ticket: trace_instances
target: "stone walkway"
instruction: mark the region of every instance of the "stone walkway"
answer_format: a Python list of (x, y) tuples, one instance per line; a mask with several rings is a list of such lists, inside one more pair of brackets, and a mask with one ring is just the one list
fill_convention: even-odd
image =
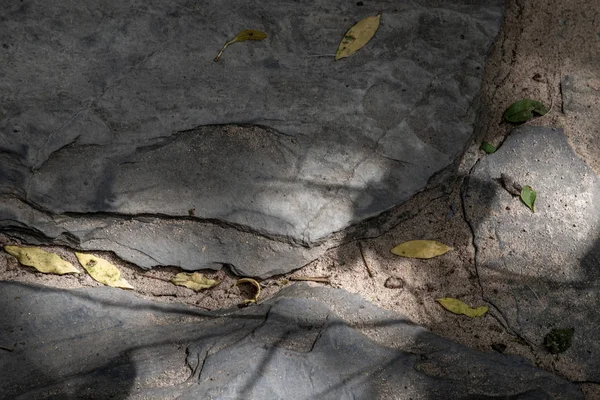
[[(257, 1), (243, 3), (218, 1), (195, 7), (186, 2), (111, 2), (95, 10), (81, 4), (65, 9), (58, 2), (45, 4), (46, 14), (26, 5), (6, 11), (7, 61), (3, 66), (3, 134), (1, 138), (4, 206), (0, 215), (7, 228), (18, 228), (28, 241), (65, 243), (82, 249), (109, 250), (143, 268), (169, 264), (189, 270), (230, 266), (241, 275), (266, 277), (300, 268), (333, 245), (317, 246), (336, 232), (389, 209), (423, 189), (432, 175), (453, 163), (471, 139), (485, 56), (501, 22), (501, 0), (478, 6), (449, 2), (442, 7), (419, 4), (393, 6), (374, 3), (359, 7), (354, 3), (322, 0), (311, 5)], [(334, 54), (341, 37), (353, 21), (385, 9), (376, 44), (364, 48), (360, 56), (336, 62), (322, 54)], [(231, 46), (219, 62), (212, 62), (216, 52), (241, 26), (268, 31), (268, 40)]]
[[(296, 285), (288, 288), (261, 305), (238, 311), (203, 313), (191, 308), (168, 306), (141, 300), (129, 293), (105, 288), (69, 291), (3, 282), (0, 294), (0, 304), (7, 307), (0, 320), (5, 330), (1, 338), (15, 340), (20, 350), (0, 357), (1, 368), (11, 379), (3, 379), (0, 387), (7, 398), (40, 399), (55, 398), (178, 399), (374, 399), (378, 398), (453, 399), (509, 398), (513, 399), (582, 398), (577, 386), (546, 372), (538, 370), (522, 360), (497, 354), (477, 352), (436, 336), (393, 313), (384, 311), (345, 291)], [(32, 332), (54, 332), (51, 338), (32, 336)], [(20, 314), (21, 310), (28, 310), (26, 319)]]

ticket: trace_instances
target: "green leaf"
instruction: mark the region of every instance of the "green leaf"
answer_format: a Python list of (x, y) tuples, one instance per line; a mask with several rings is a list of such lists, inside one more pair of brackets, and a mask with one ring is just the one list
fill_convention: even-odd
[(523, 99), (512, 104), (505, 112), (502, 118), (508, 122), (515, 123), (522, 123), (528, 121), (534, 117), (533, 113), (536, 113), (540, 115), (544, 115), (549, 112), (546, 107), (540, 102), (535, 100), (527, 99)]
[(561, 353), (565, 351), (572, 346), (572, 340), (574, 333), (574, 328), (568, 328), (566, 329), (552, 329), (550, 333), (545, 336), (543, 345), (550, 353), (555, 354)]
[(496, 153), (497, 148), (489, 143), (484, 141), (479, 148), (488, 154), (493, 154), (495, 151)]
[(480, 317), (484, 315), (488, 312), (488, 307), (484, 306), (473, 308), (469, 306), (463, 302), (457, 299), (451, 298), (440, 298), (435, 300), (440, 303), (444, 308), (456, 314), (463, 315), (470, 317)]
[(198, 291), (216, 286), (221, 282), (219, 281), (210, 279), (206, 277), (203, 274), (196, 272), (192, 273), (179, 273), (171, 279), (171, 282), (177, 285), (186, 287), (195, 291)]
[(535, 212), (534, 207), (534, 203), (536, 199), (536, 192), (530, 187), (532, 186), (523, 186), (522, 188), (520, 197), (524, 204), (528, 206), (532, 211), (533, 212)]
[(453, 248), (439, 242), (431, 240), (414, 240), (405, 242), (394, 247), (391, 251), (393, 254), (409, 258), (414, 258), (427, 259), (441, 255), (453, 249)]
[(358, 22), (347, 31), (338, 47), (335, 58), (336, 61), (349, 56), (363, 47), (368, 43), (375, 34), (379, 26), (381, 17), (381, 13), (375, 16), (368, 16)]
[(121, 278), (121, 274), (118, 268), (106, 260), (89, 254), (75, 252), (76, 256), (79, 262), (93, 279), (99, 282), (112, 287), (127, 289), (134, 289), (125, 279)]
[(18, 259), (21, 264), (32, 267), (40, 272), (45, 273), (63, 274), (74, 273), (78, 274), (82, 273), (70, 263), (57, 255), (40, 249), (35, 247), (25, 247), (6, 245), (3, 249)]
[(267, 37), (266, 33), (256, 30), (245, 30), (238, 33), (235, 38), (225, 43), (225, 44), (213, 61), (217, 62), (220, 58), (226, 48), (230, 45), (237, 42), (241, 42), (249, 40), (254, 40), (258, 41), (263, 40)]

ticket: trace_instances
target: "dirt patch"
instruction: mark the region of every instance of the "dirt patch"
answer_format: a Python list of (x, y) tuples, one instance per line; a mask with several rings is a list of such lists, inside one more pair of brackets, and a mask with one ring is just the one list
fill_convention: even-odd
[(573, 149), (596, 173), (600, 175), (600, 115), (597, 111), (600, 106), (600, 49), (598, 45), (600, 25), (599, 3), (580, 0), (560, 2), (509, 0), (506, 4), (504, 19), (497, 39), (491, 49), (485, 72), (482, 94), (483, 107), (480, 116), (479, 133), (495, 144), (501, 143), (512, 127), (506, 124), (500, 124), (504, 112), (510, 104), (523, 98), (529, 98), (541, 101), (551, 108), (551, 112), (544, 117), (533, 120), (527, 124), (559, 127), (564, 130)]

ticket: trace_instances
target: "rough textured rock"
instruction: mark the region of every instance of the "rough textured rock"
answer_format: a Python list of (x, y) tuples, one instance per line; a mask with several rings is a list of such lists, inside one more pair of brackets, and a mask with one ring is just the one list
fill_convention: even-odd
[(0, 365), (3, 375), (0, 386), (3, 395), (14, 399), (83, 398), (107, 398), (126, 399), (161, 398), (330, 399), (395, 399), (399, 398), (456, 399), (506, 398), (521, 399), (582, 398), (577, 386), (536, 368), (516, 357), (474, 351), (434, 335), (393, 313), (379, 309), (362, 299), (343, 290), (293, 285), (263, 304), (241, 310), (218, 313), (202, 313), (186, 307), (162, 305), (141, 300), (131, 293), (111, 288), (100, 288), (68, 291), (5, 282), (0, 284), (0, 305), (4, 311), (0, 316), (0, 343), (14, 351), (1, 350)]
[[(544, 337), (554, 328), (576, 328), (572, 348), (560, 355), (561, 361), (556, 367), (560, 373), (574, 380), (600, 381), (600, 345), (596, 339), (600, 320), (596, 311), (600, 293), (600, 178), (573, 152), (561, 130), (547, 127), (523, 127), (513, 131), (497, 152), (480, 160), (474, 168), (465, 193), (466, 214), (474, 232), (478, 275), (486, 298), (499, 309), (510, 327), (536, 348), (540, 348)], [(508, 174), (522, 185), (531, 185), (537, 193), (534, 214), (517, 197), (513, 197), (495, 181), (502, 173)]]
[[(75, 247), (113, 250), (122, 257), (145, 266), (170, 264), (194, 269), (230, 263), (242, 274), (260, 276), (300, 267), (318, 251), (306, 251), (338, 231), (399, 204), (426, 185), (429, 178), (459, 156), (471, 136), (486, 51), (498, 29), (502, 4), (500, 0), (481, 2), (427, 1), (405, 4), (377, 0), (358, 7), (356, 2), (319, 1), (308, 4), (289, 1), (209, 1), (200, 5), (184, 0), (169, 1), (110, 0), (92, 8), (84, 4), (63, 5), (60, 1), (18, 3), (2, 11), (0, 86), (0, 171), (5, 201), (0, 212), (3, 229), (14, 235), (35, 236), (38, 241), (67, 241)], [(334, 63), (332, 56), (343, 34), (356, 20), (383, 11), (382, 23), (373, 41), (353, 56)], [(264, 41), (239, 43), (229, 47), (219, 62), (212, 62), (219, 48), (241, 29), (262, 29), (269, 37)], [(185, 230), (187, 241), (215, 251), (209, 254), (187, 245), (185, 257), (177, 250), (165, 250), (151, 242), (158, 235), (169, 248), (177, 247), (169, 226)], [(234, 257), (225, 246), (248, 232), (256, 233), (242, 254)], [(279, 258), (255, 257), (263, 247), (275, 248), (295, 261), (280, 266)], [(127, 224), (142, 225), (155, 234), (141, 234)], [(97, 216), (111, 216), (105, 226), (96, 224)], [(41, 211), (44, 223), (30, 216)], [(129, 236), (127, 244), (114, 238)]]
[[(562, 76), (560, 82), (560, 90), (562, 103), (561, 112), (571, 121), (577, 122), (563, 123), (566, 131), (570, 133), (569, 139), (575, 150), (597, 174), (600, 174), (600, 135), (600, 115), (593, 111), (600, 107), (600, 67), (596, 62), (587, 67), (585, 64), (576, 68), (571, 68), (569, 73)], [(593, 57), (588, 50), (579, 49), (585, 60), (600, 58), (600, 51), (595, 51), (599, 54)]]

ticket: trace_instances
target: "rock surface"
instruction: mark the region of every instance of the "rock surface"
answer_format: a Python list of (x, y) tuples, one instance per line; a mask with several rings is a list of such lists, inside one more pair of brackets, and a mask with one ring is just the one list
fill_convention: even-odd
[(0, 368), (3, 372), (0, 389), (5, 396), (16, 399), (100, 398), (127, 399), (156, 398), (335, 399), (396, 399), (400, 398), (457, 399), (505, 398), (518, 399), (583, 398), (576, 385), (533, 367), (518, 357), (474, 351), (432, 334), (397, 314), (379, 309), (359, 297), (340, 290), (293, 285), (259, 306), (219, 313), (202, 313), (187, 307), (165, 305), (141, 300), (133, 294), (118, 289), (102, 288), (69, 291), (5, 282), (0, 284), (0, 305), (4, 311), (0, 316), (0, 343), (13, 351), (1, 350)]
[[(522, 127), (513, 131), (496, 153), (483, 158), (477, 163), (468, 179), (468, 185), (464, 196), (467, 220), (473, 229), (478, 274), (485, 299), (498, 308), (510, 329), (534, 346), (540, 349), (544, 337), (553, 329), (575, 328), (572, 348), (563, 354), (557, 371), (573, 380), (600, 381), (600, 344), (596, 339), (600, 320), (596, 311), (600, 294), (600, 179), (589, 166), (574, 153), (561, 130), (547, 127)], [(537, 193), (534, 213), (523, 204), (518, 197), (513, 197), (495, 181), (502, 173), (507, 174), (522, 185), (531, 185)]]
[[(501, 18), (502, 0), (479, 2), (424, 1), (408, 4), (381, 1), (364, 4), (322, 0), (314, 3), (209, 1), (200, 6), (188, 1), (107, 1), (97, 8), (75, 3), (67, 8), (60, 1), (18, 3), (2, 11), (0, 106), (1, 227), (5, 231), (33, 242), (65, 243), (81, 249), (109, 250), (141, 266), (174, 265), (185, 269), (214, 268), (230, 263), (239, 274), (262, 277), (299, 268), (325, 250), (317, 246), (335, 233), (397, 205), (425, 187), (430, 177), (459, 157), (471, 137), (486, 52), (497, 31)], [(335, 63), (332, 56), (343, 34), (356, 20), (382, 11), (382, 23), (373, 41), (353, 56)], [(230, 45), (219, 62), (212, 62), (219, 48), (242, 29), (262, 29), (269, 37), (265, 40)], [(273, 255), (260, 255), (266, 247)], [(229, 247), (241, 239), (246, 244)]]

